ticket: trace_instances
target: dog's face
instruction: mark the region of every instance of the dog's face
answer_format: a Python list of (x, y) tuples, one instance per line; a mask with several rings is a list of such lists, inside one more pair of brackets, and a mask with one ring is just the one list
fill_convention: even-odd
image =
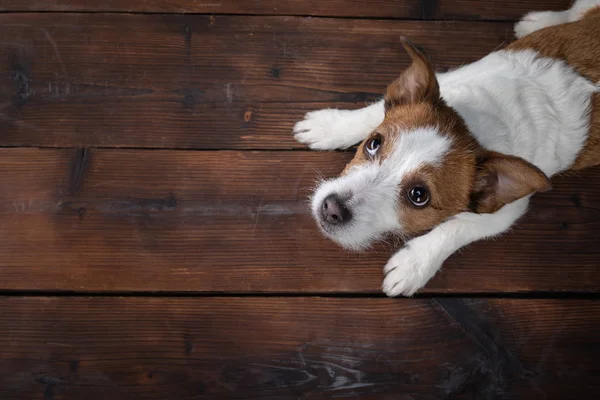
[(435, 74), (423, 52), (405, 40), (402, 42), (413, 60), (412, 65), (389, 87), (385, 96), (385, 120), (359, 147), (355, 156), (338, 178), (323, 182), (317, 189), (312, 199), (312, 212), (324, 234), (348, 249), (358, 250), (389, 233), (397, 234), (404, 238), (420, 234), (461, 212), (494, 212), (506, 204), (537, 191), (547, 190), (550, 186), (548, 178), (536, 167), (519, 158), (488, 151), (482, 148), (471, 135), (460, 116), (441, 99)]

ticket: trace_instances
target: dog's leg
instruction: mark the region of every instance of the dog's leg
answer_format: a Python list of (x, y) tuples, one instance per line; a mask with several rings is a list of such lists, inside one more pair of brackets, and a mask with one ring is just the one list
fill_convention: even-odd
[(382, 100), (369, 106), (355, 110), (348, 110), (326, 109), (310, 112), (305, 115), (304, 119), (296, 124), (293, 131), (296, 141), (307, 144), (310, 148), (318, 150), (327, 150), (342, 149), (350, 147), (366, 139), (382, 122), (384, 118), (384, 105)]
[(516, 38), (521, 38), (533, 32), (547, 27), (580, 20), (586, 12), (592, 8), (600, 5), (600, 0), (577, 0), (569, 10), (563, 11), (552, 11), (532, 12), (525, 15), (515, 26), (514, 30)]
[(498, 235), (509, 229), (515, 221), (525, 213), (529, 200), (529, 196), (509, 204), (492, 214), (462, 213), (447, 221), (442, 223), (426, 234), (408, 241), (403, 248), (393, 255), (384, 268), (385, 277), (382, 288), (388, 296), (404, 295), (409, 296), (413, 294), (427, 283), (441, 267), (443, 262), (452, 254), (462, 247), (478, 240)]
[(515, 36), (519, 39), (538, 30), (551, 26), (557, 25), (569, 22), (569, 10), (565, 11), (552, 11), (532, 12), (525, 15), (514, 27)]

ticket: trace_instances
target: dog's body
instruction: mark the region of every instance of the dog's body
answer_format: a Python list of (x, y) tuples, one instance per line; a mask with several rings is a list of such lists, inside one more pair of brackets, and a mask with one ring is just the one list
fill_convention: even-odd
[(558, 173), (600, 164), (600, 6), (599, 0), (580, 0), (567, 12), (530, 13), (514, 29), (520, 40), (472, 64), (444, 74), (434, 74), (423, 53), (409, 43), (404, 43), (414, 62), (388, 89), (385, 100), (355, 111), (323, 110), (310, 113), (294, 129), (296, 138), (316, 149), (346, 148), (364, 140), (354, 158), (340, 178), (322, 183), (313, 197), (313, 212), (325, 234), (345, 247), (359, 249), (388, 233), (415, 237), (393, 256), (385, 267), (384, 291), (389, 295), (410, 295), (422, 287), (439, 269), (446, 258), (468, 243), (504, 232), (525, 213), (531, 194), (550, 189), (548, 178)]

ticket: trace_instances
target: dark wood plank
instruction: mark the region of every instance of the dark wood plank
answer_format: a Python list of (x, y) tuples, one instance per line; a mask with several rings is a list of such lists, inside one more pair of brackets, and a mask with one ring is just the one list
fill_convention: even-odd
[(420, 0), (368, 0), (360, 2), (355, 2), (351, 0), (332, 0), (328, 1), (308, 0), (288, 0), (284, 1), (270, 0), (257, 1), (253, 0), (105, 0), (100, 2), (85, 0), (54, 0), (50, 2), (42, 0), (0, 0), (0, 11), (39, 11), (135, 12), (170, 13), (197, 13), (242, 14), (290, 15), (361, 17), (380, 17), (419, 18), (422, 6)]
[(469, 0), (433, 0), (431, 1), (423, 1), (423, 7), (422, 18), (427, 19), (473, 20), (497, 20), (518, 21), (526, 14), (533, 11), (560, 11), (569, 9), (574, 1), (568, 0), (541, 0), (525, 1), (513, 0), (491, 1)]
[(563, 10), (569, 8), (570, 0), (536, 0), (524, 2), (516, 0), (490, 1), (470, 0), (372, 0), (358, 2), (349, 0), (312, 1), (308, 0), (290, 0), (286, 1), (266, 0), (259, 1), (245, 0), (201, 0), (197, 1), (185, 0), (105, 0), (101, 2), (85, 0), (54, 0), (50, 2), (46, 0), (0, 0), (0, 11), (40, 11), (133, 12), (188, 13), (260, 14), (330, 16), (347, 17), (374, 17), (414, 19), (418, 18), (433, 19), (445, 18), (458, 19), (517, 20), (529, 11), (542, 10)]
[(200, 148), (300, 148), (291, 135), (292, 126), (307, 111), (330, 106), (343, 108), (363, 105), (365, 101), (376, 99), (408, 63), (408, 58), (399, 43), (399, 35), (407, 35), (429, 50), (436, 65), (442, 69), (476, 60), (510, 39), (512, 33), (510, 24), (385, 21), (278, 17), (186, 16), (163, 15), (0, 14), (0, 146), (78, 146)]
[[(337, 174), (352, 155), (347, 153), (290, 152), (258, 152), (137, 150), (1, 149), (0, 157), (0, 289), (27, 290), (233, 292), (379, 292), (383, 266), (393, 249), (379, 245), (372, 252), (356, 254), (342, 251), (333, 243), (321, 237), (310, 215), (306, 201), (318, 172), (328, 177)], [(427, 287), (426, 292), (495, 292), (578, 291), (597, 292), (600, 287), (600, 249), (597, 244), (600, 233), (600, 169), (595, 168), (576, 176), (555, 179), (553, 191), (536, 197), (531, 211), (513, 232), (497, 240), (477, 243), (451, 258), (441, 273)]]
[(600, 394), (598, 337), (600, 333), (600, 303), (593, 301), (431, 299), (420, 300), (293, 298), (5, 298), (0, 298), (0, 338), (5, 345), (0, 349), (0, 397), (6, 400), (61, 399), (326, 399), (330, 398), (420, 400), (492, 398), (497, 399), (594, 399)]

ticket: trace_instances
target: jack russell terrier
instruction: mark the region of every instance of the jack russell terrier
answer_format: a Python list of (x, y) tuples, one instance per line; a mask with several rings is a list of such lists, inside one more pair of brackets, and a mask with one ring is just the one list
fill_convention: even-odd
[(568, 170), (578, 170), (600, 163), (600, 0), (577, 0), (570, 10), (559, 12), (536, 12), (528, 14), (514, 27), (518, 39), (504, 49), (490, 54), (478, 61), (447, 73), (435, 73), (424, 52), (403, 37), (402, 43), (413, 62), (388, 88), (383, 100), (359, 110), (321, 110), (308, 113), (294, 128), (295, 138), (313, 149), (328, 150), (347, 148), (361, 142), (355, 156), (339, 177), (320, 183), (311, 199), (312, 212), (323, 234), (347, 249), (360, 250), (389, 234), (405, 239), (405, 245), (391, 257), (384, 269), (383, 291), (389, 296), (412, 295), (430, 280), (450, 255), (467, 244), (504, 233), (525, 213), (531, 195), (551, 189), (550, 177)]

